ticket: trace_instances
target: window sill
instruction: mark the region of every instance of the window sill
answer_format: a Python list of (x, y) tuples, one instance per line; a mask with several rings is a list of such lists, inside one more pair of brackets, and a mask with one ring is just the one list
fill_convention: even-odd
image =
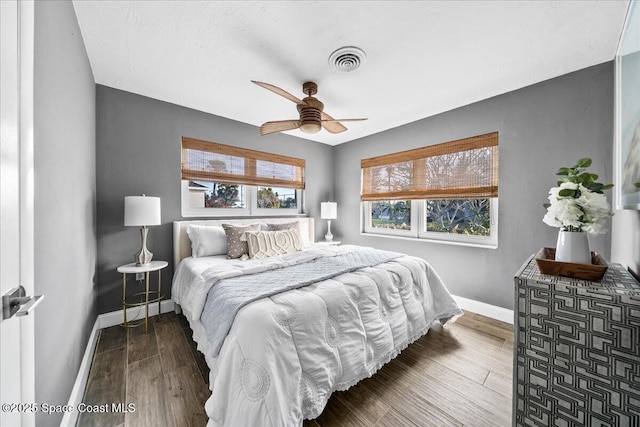
[(389, 234), (385, 234), (368, 232), (361, 232), (360, 235), (367, 237), (375, 237), (397, 239), (408, 241), (430, 243), (449, 245), (458, 246), (473, 247), (487, 249), (498, 249), (498, 244), (494, 243), (475, 243), (459, 241), (435, 239), (432, 239), (424, 237), (412, 237)]

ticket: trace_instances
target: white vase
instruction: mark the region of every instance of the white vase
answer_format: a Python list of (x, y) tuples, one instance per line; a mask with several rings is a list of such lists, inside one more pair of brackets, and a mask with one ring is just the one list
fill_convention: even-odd
[(556, 248), (555, 259), (556, 261), (576, 263), (587, 264), (591, 264), (591, 252), (589, 247), (588, 234), (585, 232), (578, 232), (564, 231), (560, 230), (559, 233)]

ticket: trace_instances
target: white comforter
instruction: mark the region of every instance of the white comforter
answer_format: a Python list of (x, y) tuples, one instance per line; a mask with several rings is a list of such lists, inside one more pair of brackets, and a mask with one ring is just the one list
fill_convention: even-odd
[[(210, 382), (212, 394), (205, 406), (210, 420), (208, 426), (295, 426), (320, 414), (333, 391), (347, 389), (362, 379), (370, 376), (412, 342), (425, 334), (435, 321), (445, 322), (462, 314), (435, 271), (422, 259), (406, 256), (372, 267), (366, 268), (251, 303), (240, 310), (218, 355), (212, 356), (200, 318), (208, 290), (207, 277), (228, 270), (236, 274), (239, 269), (246, 273), (263, 270), (269, 265), (294, 263), (309, 256), (307, 251), (258, 261), (230, 261), (219, 257), (187, 258), (178, 267), (174, 276), (172, 299), (182, 307), (191, 324), (199, 350), (203, 352), (211, 369)], [(329, 253), (350, 250), (349, 245), (309, 250)]]

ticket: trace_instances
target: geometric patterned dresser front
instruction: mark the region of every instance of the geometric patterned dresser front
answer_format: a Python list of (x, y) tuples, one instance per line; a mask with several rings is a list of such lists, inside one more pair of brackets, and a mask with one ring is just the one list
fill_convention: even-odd
[(640, 285), (620, 264), (611, 264), (601, 282), (595, 282), (541, 274), (532, 256), (515, 276), (515, 327), (513, 417), (515, 426), (640, 426)]

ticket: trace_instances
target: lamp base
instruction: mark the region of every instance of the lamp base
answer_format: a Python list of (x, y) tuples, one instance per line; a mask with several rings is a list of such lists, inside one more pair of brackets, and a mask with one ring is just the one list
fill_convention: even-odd
[(325, 241), (329, 241), (327, 242), (333, 241), (333, 235), (331, 232), (331, 220), (329, 220), (327, 221), (328, 225), (328, 231), (326, 235), (325, 233)]
[(146, 266), (150, 264), (154, 255), (146, 248), (146, 244), (148, 229), (145, 225), (140, 228), (141, 232), (142, 245), (140, 251), (134, 255), (134, 259), (136, 262), (136, 266)]

